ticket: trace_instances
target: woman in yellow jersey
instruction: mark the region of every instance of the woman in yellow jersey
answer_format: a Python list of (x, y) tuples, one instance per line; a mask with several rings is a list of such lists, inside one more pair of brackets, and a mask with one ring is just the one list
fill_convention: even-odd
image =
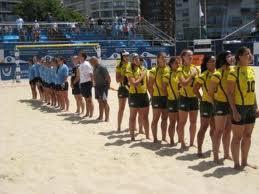
[(157, 65), (150, 70), (149, 74), (148, 85), (148, 89), (152, 99), (153, 118), (152, 120), (151, 127), (153, 135), (154, 143), (158, 142), (157, 135), (157, 127), (160, 116), (162, 120), (161, 123), (162, 137), (162, 141), (166, 141), (167, 123), (167, 119), (168, 115), (166, 107), (167, 103), (167, 98), (162, 86), (162, 78), (166, 71), (167, 70), (166, 65), (166, 57), (165, 53), (160, 52), (157, 56)]
[(119, 107), (118, 113), (117, 128), (118, 131), (121, 131), (121, 124), (125, 107), (128, 96), (128, 80), (126, 76), (125, 75), (127, 66), (129, 65), (129, 53), (125, 50), (121, 52), (121, 59), (120, 63), (116, 66), (116, 82), (120, 84), (119, 88), (118, 89)]
[[(213, 105), (209, 97), (208, 92), (208, 86), (209, 86), (212, 75), (215, 71), (216, 58), (212, 55), (205, 55), (203, 62), (201, 66), (201, 72), (202, 74), (197, 78), (193, 88), (194, 92), (199, 99), (200, 101), (200, 119), (201, 123), (199, 131), (197, 136), (198, 154), (197, 152), (198, 157), (203, 157), (202, 150), (202, 146), (207, 129), (210, 124), (210, 136), (212, 140), (214, 129), (215, 131), (214, 110)], [(200, 88), (202, 88), (202, 94), (203, 92), (202, 96), (199, 91)]]
[(192, 64), (193, 54), (194, 53), (190, 50), (183, 50), (181, 54), (182, 62), (182, 66), (178, 68), (177, 75), (181, 86), (180, 90), (179, 103), (179, 123), (178, 127), (179, 133), (179, 138), (181, 145), (182, 148), (186, 148), (185, 142), (184, 139), (184, 128), (186, 124), (188, 116), (189, 114), (190, 124), (190, 146), (193, 146), (196, 132), (196, 128), (197, 116), (199, 107), (198, 103), (198, 99), (195, 95), (193, 91), (193, 87), (194, 85), (195, 79), (199, 74), (199, 70), (196, 66)]
[(178, 112), (179, 106), (178, 99), (179, 95), (178, 90), (179, 84), (177, 76), (177, 70), (179, 66), (179, 61), (177, 61), (176, 57), (171, 57), (168, 63), (169, 67), (169, 71), (164, 74), (163, 77), (163, 88), (164, 92), (167, 96), (167, 107), (169, 119), (169, 124), (168, 131), (170, 139), (170, 144), (173, 145), (175, 144), (174, 139), (175, 130), (176, 126), (176, 123), (178, 119)]
[[(255, 73), (252, 67), (248, 66), (252, 63), (252, 55), (250, 49), (245, 47), (241, 47), (237, 52), (236, 57), (237, 64), (230, 72), (228, 76), (228, 83), (227, 92), (233, 116), (232, 121), (232, 128), (233, 136), (231, 144), (231, 149), (234, 162), (234, 168), (238, 169), (242, 166), (242, 167), (249, 166), (255, 168), (257, 166), (248, 165), (247, 160), (251, 142), (251, 137), (255, 122), (256, 113), (258, 113), (256, 100), (255, 87)], [(241, 166), (239, 160), (240, 150), (241, 152)]]
[(224, 51), (217, 56), (216, 69), (215, 73), (212, 75), (210, 83), (208, 88), (209, 92), (209, 96), (214, 105), (215, 115), (215, 130), (213, 134), (213, 148), (214, 162), (219, 163), (219, 150), (222, 134), (223, 136), (222, 140), (224, 152), (224, 159), (231, 159), (229, 152), (230, 141), (231, 131), (231, 121), (230, 108), (226, 92), (227, 80), (228, 75), (230, 70), (230, 67), (233, 63), (233, 57), (231, 51)]
[(129, 105), (130, 109), (129, 128), (131, 136), (131, 140), (134, 141), (135, 139), (136, 122), (137, 113), (141, 116), (141, 120), (145, 130), (145, 134), (147, 139), (149, 139), (149, 122), (148, 118), (149, 108), (149, 100), (147, 92), (147, 70), (142, 66), (140, 66), (140, 60), (138, 54), (134, 53), (133, 52), (132, 57), (131, 64), (127, 67), (126, 71), (126, 75), (128, 78), (130, 87), (129, 90)]

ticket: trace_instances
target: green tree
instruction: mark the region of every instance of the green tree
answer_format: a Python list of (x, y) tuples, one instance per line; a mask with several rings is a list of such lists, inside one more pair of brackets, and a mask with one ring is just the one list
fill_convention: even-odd
[(48, 13), (52, 13), (51, 14), (55, 21), (75, 21), (80, 22), (84, 21), (84, 17), (79, 13), (69, 9), (62, 6), (60, 0), (22, 0), (21, 3), (17, 4), (14, 11), (15, 14), (20, 16), (26, 21), (33, 21), (36, 19), (39, 21), (46, 21), (46, 20)]

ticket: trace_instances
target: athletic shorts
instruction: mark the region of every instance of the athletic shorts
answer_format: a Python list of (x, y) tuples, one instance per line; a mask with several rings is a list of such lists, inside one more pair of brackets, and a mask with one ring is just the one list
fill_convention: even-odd
[(55, 89), (55, 84), (54, 83), (50, 83), (50, 87), (51, 89)]
[(167, 97), (165, 96), (153, 96), (152, 99), (152, 108), (165, 109), (167, 108)]
[(129, 93), (128, 89), (124, 86), (120, 86), (118, 89), (118, 98), (128, 98), (129, 97)]
[(108, 87), (106, 86), (102, 86), (104, 87), (95, 87), (95, 98), (98, 100), (102, 100), (106, 101), (108, 96)]
[(201, 117), (203, 117), (210, 118), (214, 116), (214, 108), (213, 104), (206, 101), (201, 101), (200, 104), (200, 113)]
[(169, 100), (168, 98), (167, 103), (167, 109), (169, 113), (175, 113), (179, 111), (179, 101), (177, 100)]
[(232, 119), (232, 124), (237, 125), (243, 125), (250, 124), (254, 124), (256, 119), (256, 107), (253, 105), (246, 105), (242, 106), (240, 105), (236, 105), (236, 108), (239, 113), (241, 116), (241, 120), (238, 122), (237, 122)]
[(218, 116), (225, 116), (231, 113), (230, 106), (228, 102), (225, 102), (215, 101), (214, 104), (215, 115)]
[(61, 84), (57, 85), (57, 90), (60, 91), (68, 91), (68, 82), (64, 82), (66, 83), (59, 85)]
[(179, 101), (179, 110), (188, 112), (191, 111), (195, 111), (199, 110), (199, 105), (198, 98), (194, 97), (188, 97), (180, 96)]
[(35, 85), (36, 83), (36, 78), (35, 78), (31, 80), (29, 80), (29, 84), (31, 85)]
[(90, 80), (89, 82), (85, 82), (80, 84), (80, 91), (83, 97), (87, 98), (92, 97), (92, 88), (93, 84)]
[(79, 83), (78, 83), (76, 84), (75, 84), (73, 89), (72, 90), (72, 94), (75, 95), (80, 95), (81, 93)]
[(149, 106), (149, 99), (147, 93), (139, 93), (135, 94), (129, 94), (129, 100), (128, 98), (129, 107), (134, 108), (144, 108)]

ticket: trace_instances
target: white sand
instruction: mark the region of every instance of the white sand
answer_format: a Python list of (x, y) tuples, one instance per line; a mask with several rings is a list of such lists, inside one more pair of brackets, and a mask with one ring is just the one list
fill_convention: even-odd
[[(233, 163), (226, 160), (222, 166), (215, 166), (208, 154), (206, 159), (197, 159), (195, 147), (183, 153), (179, 152), (179, 145), (173, 148), (166, 145), (153, 144), (144, 140), (144, 135), (139, 135), (136, 142), (130, 142), (128, 132), (116, 133), (117, 101), (116, 92), (110, 91), (109, 95), (111, 111), (110, 123), (97, 123), (93, 120), (86, 119), (80, 120), (77, 116), (57, 113), (46, 107), (40, 107), (40, 103), (30, 101), (30, 91), (28, 85), (21, 83), (22, 87), (17, 87), (12, 83), (0, 82), (1, 115), (0, 120), (0, 194), (82, 194), (113, 193), (148, 194), (157, 193), (161, 194), (168, 193), (197, 193), (202, 194), (213, 193), (235, 194), (239, 193), (254, 194), (259, 193), (259, 171), (248, 168), (241, 172), (236, 171), (232, 169)], [(257, 122), (253, 135), (249, 159), (250, 163), (259, 165), (259, 135)], [(203, 151), (211, 150), (211, 143), (207, 132)], [(127, 106), (123, 124), (125, 130), (128, 126), (129, 111)], [(75, 110), (74, 98), (70, 95), (71, 105), (71, 112)], [(257, 72), (258, 78), (257, 83), (259, 83), (259, 68)], [(97, 105), (94, 116), (97, 117)], [(188, 134), (188, 128), (185, 133)]]

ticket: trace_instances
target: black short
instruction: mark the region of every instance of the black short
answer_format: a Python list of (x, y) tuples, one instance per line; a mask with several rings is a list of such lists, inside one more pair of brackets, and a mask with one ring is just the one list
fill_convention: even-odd
[(240, 105), (236, 105), (236, 108), (239, 113), (241, 116), (241, 120), (238, 122), (237, 122), (232, 119), (232, 124), (237, 125), (243, 125), (250, 124), (254, 124), (256, 119), (256, 107), (253, 105), (246, 105), (242, 106)]
[(224, 102), (216, 101), (215, 99), (214, 104), (214, 108), (216, 117), (217, 116), (225, 116), (231, 113), (230, 106), (228, 102)]
[(90, 80), (89, 82), (85, 82), (80, 84), (80, 91), (83, 97), (87, 98), (92, 97), (92, 90), (93, 84)]
[(31, 85), (35, 85), (36, 83), (35, 78), (31, 80), (29, 80), (29, 84)]
[(50, 83), (50, 87), (51, 89), (55, 89), (55, 84), (54, 83)]
[(180, 111), (179, 110), (179, 101), (177, 100), (169, 100), (168, 98), (167, 103), (167, 108), (168, 112), (173, 113)]
[(60, 91), (68, 91), (68, 82), (63, 83), (65, 84), (58, 84), (57, 86), (57, 90)]
[(167, 97), (165, 96), (153, 96), (152, 99), (152, 108), (165, 109), (167, 108)]
[(201, 117), (210, 118), (214, 116), (214, 108), (213, 104), (206, 101), (201, 101), (200, 104), (200, 113)]
[(199, 105), (198, 98), (194, 97), (188, 97), (180, 96), (179, 101), (179, 110), (188, 112), (191, 111), (197, 111), (199, 109)]
[(128, 89), (124, 86), (120, 86), (118, 89), (118, 98), (128, 98), (129, 97), (129, 93)]
[(72, 90), (72, 94), (75, 95), (80, 95), (81, 93), (79, 83), (77, 84), (75, 84)]
[(147, 93), (140, 93), (136, 94), (129, 94), (129, 100), (128, 98), (129, 107), (134, 108), (144, 108), (149, 106), (149, 99)]
[(101, 86), (103, 87), (97, 86), (99, 87), (95, 87), (95, 99), (100, 100), (107, 100), (108, 94), (108, 87), (106, 86)]

